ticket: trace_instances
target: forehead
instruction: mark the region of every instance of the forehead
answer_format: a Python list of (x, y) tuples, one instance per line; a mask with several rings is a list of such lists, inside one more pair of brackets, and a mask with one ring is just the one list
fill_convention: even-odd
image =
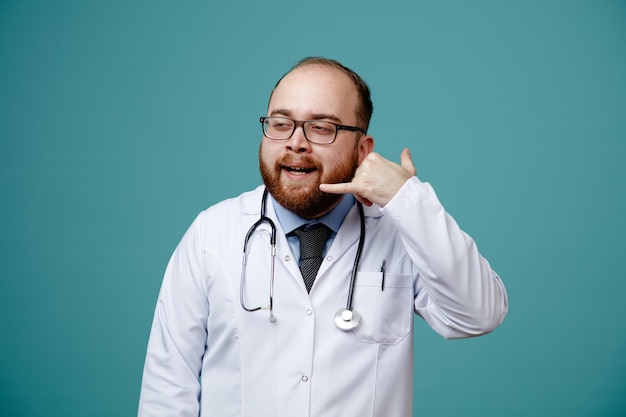
[(358, 101), (358, 94), (356, 86), (350, 77), (338, 69), (327, 66), (312, 64), (296, 68), (285, 76), (274, 90), (269, 103), (268, 114), (279, 113), (287, 113), (291, 117), (297, 119), (305, 119), (312, 118), (316, 115), (327, 115), (334, 116), (343, 123), (354, 123), (356, 119), (356, 113)]

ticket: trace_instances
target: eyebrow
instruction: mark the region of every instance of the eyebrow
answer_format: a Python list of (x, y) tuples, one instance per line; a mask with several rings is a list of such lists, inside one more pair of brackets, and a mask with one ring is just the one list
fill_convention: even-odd
[[(334, 121), (341, 124), (341, 120), (336, 116), (331, 114), (323, 113), (314, 113), (308, 120), (322, 120), (326, 119)], [(286, 109), (276, 109), (271, 112), (270, 116), (280, 115), (288, 117), (292, 117), (292, 112)]]

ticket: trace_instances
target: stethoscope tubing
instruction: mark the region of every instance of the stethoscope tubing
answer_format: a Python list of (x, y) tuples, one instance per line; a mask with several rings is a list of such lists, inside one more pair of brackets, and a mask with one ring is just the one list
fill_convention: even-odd
[[(267, 187), (263, 193), (260, 217), (250, 228), (245, 236), (243, 252), (242, 269), (240, 283), (240, 302), (243, 309), (248, 312), (252, 312), (264, 309), (268, 309), (270, 314), (270, 321), (275, 321), (275, 317), (273, 314), (273, 303), (274, 283), (276, 244), (276, 227), (274, 222), (270, 218), (266, 216), (266, 203), (268, 192)], [(247, 255), (247, 246), (252, 235), (259, 226), (267, 222), (271, 231), (270, 235), (271, 255), (270, 286), (270, 296), (269, 305), (252, 308), (246, 307), (244, 300), (244, 286)], [(357, 201), (357, 207), (359, 212), (360, 224), (360, 236), (350, 280), (346, 308), (337, 312), (335, 319), (338, 328), (345, 331), (351, 330), (359, 325), (360, 318), (357, 312), (353, 310), (352, 305), (357, 273), (365, 240), (365, 219), (363, 206), (361, 202)]]
[(352, 304), (358, 266), (359, 265), (365, 238), (365, 231), (364, 212), (363, 205), (357, 201), (357, 207), (359, 211), (360, 225), (360, 236), (357, 251), (355, 258), (350, 280), (348, 296), (346, 306), (346, 310), (352, 311)]
[(246, 307), (244, 300), (244, 281), (247, 256), (247, 246), (251, 236), (260, 225), (264, 223), (268, 224), (270, 228), (271, 261), (270, 266), (270, 299), (267, 308), (270, 312), (270, 320), (273, 321), (275, 320), (273, 313), (273, 303), (274, 281), (276, 246), (276, 228), (275, 224), (270, 218), (265, 215), (265, 203), (268, 191), (265, 188), (263, 196), (260, 218), (251, 226), (246, 235), (244, 242), (242, 266), (242, 272), (240, 282), (240, 304), (245, 311), (252, 312), (263, 309), (263, 307), (250, 308)]

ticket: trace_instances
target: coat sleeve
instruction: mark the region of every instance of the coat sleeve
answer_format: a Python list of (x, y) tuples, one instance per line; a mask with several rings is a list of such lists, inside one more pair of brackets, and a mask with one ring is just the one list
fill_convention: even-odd
[(476, 336), (490, 332), (502, 322), (508, 310), (507, 294), (502, 281), (492, 269), (486, 259), (481, 256), (473, 239), (461, 230), (452, 217), (446, 212), (429, 184), (420, 182), (416, 176), (407, 181), (397, 194), (382, 210), (384, 216), (389, 216), (400, 232), (401, 239), (414, 265), (415, 285), (415, 311), (437, 332), (446, 338), (459, 338)]
[(207, 335), (206, 325), (209, 308), (207, 296), (203, 251), (199, 232), (201, 219), (199, 216), (186, 233), (169, 261), (159, 294), (147, 349), (140, 395), (138, 415), (142, 417), (169, 416), (199, 416), (200, 385), (199, 379)]

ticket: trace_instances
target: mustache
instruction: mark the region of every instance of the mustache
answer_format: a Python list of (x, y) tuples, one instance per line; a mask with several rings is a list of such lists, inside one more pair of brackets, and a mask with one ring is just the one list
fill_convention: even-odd
[(320, 170), (322, 169), (322, 164), (317, 160), (307, 155), (300, 156), (296, 157), (292, 155), (286, 155), (276, 161), (276, 168), (280, 168), (282, 166), (292, 166), (294, 165), (305, 166), (309, 168), (314, 168)]

